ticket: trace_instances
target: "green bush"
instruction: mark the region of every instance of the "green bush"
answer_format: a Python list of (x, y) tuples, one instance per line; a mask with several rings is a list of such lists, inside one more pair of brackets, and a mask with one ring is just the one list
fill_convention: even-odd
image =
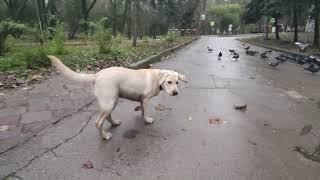
[(172, 43), (176, 41), (177, 39), (177, 35), (174, 33), (168, 33), (165, 39), (167, 42)]
[(48, 44), (48, 53), (51, 54), (56, 54), (60, 55), (62, 54), (66, 54), (67, 52), (64, 45), (65, 41), (65, 34), (64, 29), (62, 25), (57, 25), (57, 26), (53, 35), (52, 39)]
[(105, 54), (107, 54), (111, 52), (112, 44), (112, 35), (109, 29), (104, 28), (102, 25), (99, 25), (95, 33), (95, 39), (97, 44), (99, 48), (99, 52)]
[(0, 64), (0, 71), (11, 71), (22, 72), (28, 69), (34, 70), (45, 67), (49, 67), (51, 63), (50, 62), (47, 57), (46, 54), (45, 50), (41, 48), (34, 48), (30, 49), (20, 49), (15, 53), (11, 54), (6, 58), (1, 59)]
[(121, 44), (123, 42), (124, 38), (122, 34), (118, 33), (114, 39), (114, 42), (118, 44)]

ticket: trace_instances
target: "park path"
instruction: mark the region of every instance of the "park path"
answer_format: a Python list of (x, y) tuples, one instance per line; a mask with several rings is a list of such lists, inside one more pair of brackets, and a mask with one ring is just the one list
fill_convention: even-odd
[[(12, 122), (13, 135), (0, 135), (1, 140), (0, 167), (0, 179), (9, 175), (13, 179), (35, 180), (40, 179), (122, 179), (139, 180), (146, 179), (183, 180), (206, 179), (235, 179), (239, 180), (256, 179), (311, 179), (318, 179), (320, 164), (305, 158), (302, 154), (296, 152), (294, 147), (299, 146), (309, 152), (314, 152), (315, 147), (319, 146), (320, 126), (319, 121), (320, 77), (303, 71), (301, 66), (291, 63), (282, 64), (277, 68), (270, 68), (265, 60), (255, 57), (246, 56), (240, 42), (236, 41), (234, 37), (219, 37), (210, 36), (202, 38), (187, 46), (163, 62), (155, 64), (153, 68), (173, 69), (189, 77), (190, 83), (182, 85), (181, 95), (172, 97), (162, 93), (151, 101), (148, 111), (156, 120), (152, 126), (146, 126), (141, 120), (140, 113), (133, 110), (137, 103), (121, 100), (112, 116), (123, 121), (122, 126), (112, 129), (113, 137), (109, 142), (101, 140), (94, 124), (97, 110), (97, 106), (92, 95), (91, 85), (71, 83), (60, 76), (55, 76), (29, 90), (19, 90), (1, 97), (0, 112), (1, 122)], [(240, 53), (239, 62), (232, 62), (228, 49), (237, 49)], [(247, 111), (238, 111), (234, 109), (234, 104), (247, 104)], [(92, 161), (93, 169), (86, 169), (81, 166), (87, 161)], [(217, 61), (217, 55), (221, 50), (223, 54), (222, 61)], [(207, 52), (207, 45), (216, 50), (212, 53)], [(263, 48), (251, 47), (261, 52)], [(315, 151), (314, 156), (319, 154)]]

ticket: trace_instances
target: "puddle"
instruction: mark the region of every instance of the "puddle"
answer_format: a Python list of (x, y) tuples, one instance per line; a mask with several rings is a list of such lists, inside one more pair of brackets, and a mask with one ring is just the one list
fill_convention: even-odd
[(134, 129), (129, 129), (131, 130), (128, 130), (123, 133), (123, 137), (129, 139), (134, 139), (139, 133), (139, 131)]

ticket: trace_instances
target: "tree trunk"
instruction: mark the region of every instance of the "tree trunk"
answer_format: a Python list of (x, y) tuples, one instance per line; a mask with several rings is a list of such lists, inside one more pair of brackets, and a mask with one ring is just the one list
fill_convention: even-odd
[(279, 31), (278, 20), (280, 19), (276, 18), (275, 17), (275, 21), (276, 35), (276, 39), (279, 40), (280, 40)]
[(298, 27), (299, 29), (298, 24), (298, 14), (296, 4), (293, 9), (293, 19), (294, 33), (294, 42), (298, 42), (298, 32), (299, 31)]
[(138, 11), (139, 13), (139, 0), (134, 0), (133, 6), (134, 22), (133, 33), (133, 37), (132, 46), (135, 47), (136, 47), (137, 43), (138, 29), (139, 15)]
[(128, 17), (129, 8), (130, 6), (130, 1), (132, 0), (125, 0), (124, 10), (122, 18), (121, 26), (120, 30), (121, 28), (121, 33), (124, 34), (125, 30), (125, 25), (127, 21)]
[(81, 0), (81, 6), (82, 18), (84, 22), (83, 22), (82, 26), (85, 34), (87, 34), (88, 30), (88, 26), (87, 24), (88, 18), (88, 14), (86, 13), (87, 9), (87, 0)]
[[(88, 21), (89, 14), (91, 10), (95, 4), (97, 0), (93, 0), (93, 1), (90, 6), (85, 12), (83, 15), (83, 19), (87, 19)], [(73, 39), (75, 35), (75, 34), (78, 29), (80, 25), (80, 22), (77, 22), (75, 26), (71, 32), (69, 34), (69, 39)]]
[(269, 24), (270, 18), (268, 15), (266, 22), (266, 39), (269, 39)]
[(315, 2), (316, 7), (314, 8), (316, 8), (315, 11), (315, 19), (314, 17), (315, 21), (314, 38), (314, 47), (316, 48), (320, 48), (320, 37), (318, 36), (320, 36), (319, 32), (320, 34), (319, 30), (320, 32), (319, 26), (320, 16), (319, 18), (320, 13), (319, 15), (320, 11), (319, 13), (320, 7), (320, 2), (318, 1)]
[(1, 34), (0, 32), (0, 55), (3, 55), (6, 49), (5, 45), (6, 37), (7, 39), (7, 34)]
[(112, 13), (112, 17), (113, 21), (111, 22), (113, 22), (112, 27), (112, 32), (113, 36), (116, 36), (117, 28), (117, 4), (116, 0), (114, 0), (113, 4), (112, 8), (113, 7)]

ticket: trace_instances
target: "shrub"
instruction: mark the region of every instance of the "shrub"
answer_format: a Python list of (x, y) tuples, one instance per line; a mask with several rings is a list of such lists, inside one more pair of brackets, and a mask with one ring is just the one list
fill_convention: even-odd
[(176, 41), (177, 37), (178, 36), (174, 33), (168, 33), (165, 39), (167, 42), (172, 43)]
[(51, 41), (48, 44), (48, 53), (51, 54), (66, 54), (67, 52), (64, 46), (65, 40), (65, 34), (64, 29), (62, 25), (57, 25)]
[(5, 20), (0, 22), (0, 55), (4, 54), (4, 53), (7, 49), (5, 45), (6, 40), (9, 35), (11, 35), (16, 38), (18, 38), (25, 32), (27, 28), (24, 24), (20, 24), (9, 20)]
[(34, 70), (45, 67), (49, 67), (50, 66), (50, 62), (47, 57), (46, 54), (45, 50), (41, 48), (34, 48), (30, 49), (20, 49), (15, 53), (6, 58), (3, 58), (0, 62), (0, 70), (3, 71), (11, 71), (22, 72), (26, 70), (26, 69), (30, 69)]
[(114, 39), (114, 42), (118, 44), (121, 44), (123, 42), (124, 38), (122, 35), (123, 34), (118, 33)]
[(99, 48), (99, 52), (105, 54), (106, 54), (110, 53), (112, 46), (112, 35), (109, 29), (104, 28), (102, 25), (99, 25), (97, 28), (95, 35), (95, 39), (97, 44)]

